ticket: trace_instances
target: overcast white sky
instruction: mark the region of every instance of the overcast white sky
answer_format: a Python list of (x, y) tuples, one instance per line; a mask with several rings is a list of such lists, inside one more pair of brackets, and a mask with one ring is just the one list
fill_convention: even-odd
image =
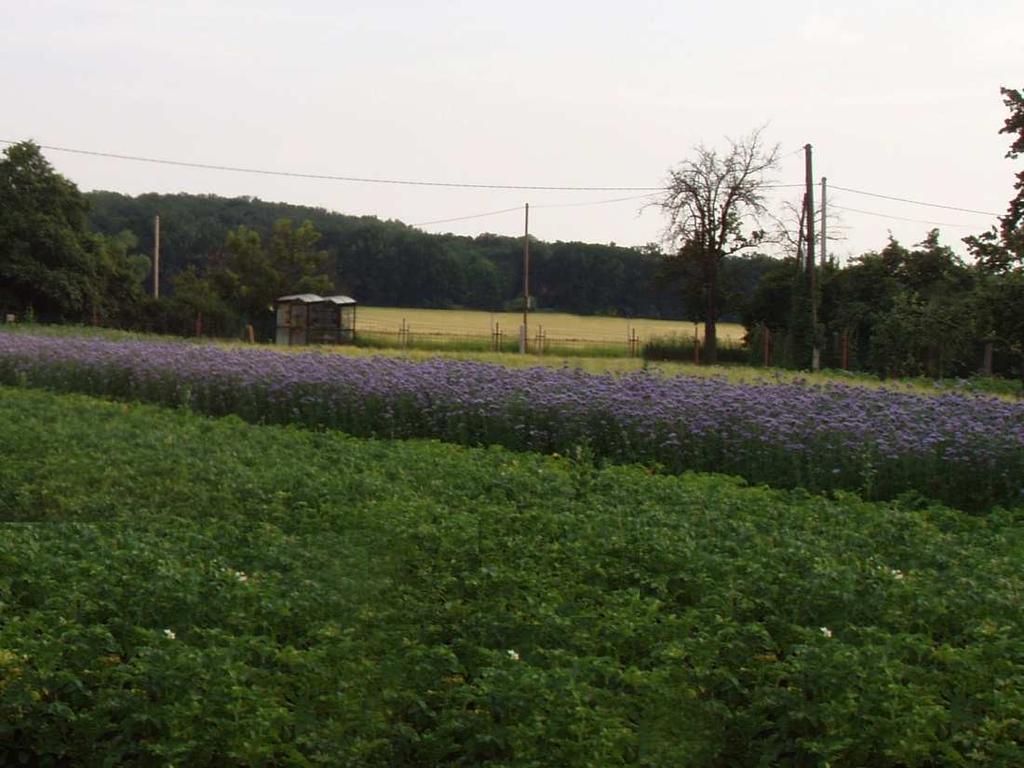
[[(767, 123), (766, 136), (789, 154), (810, 141), (815, 151), (815, 177), (828, 176), (830, 184), (1002, 214), (1012, 193), (1013, 163), (1003, 158), (1009, 142), (997, 133), (1006, 116), (998, 87), (1024, 87), (1024, 3), (1020, 0), (863, 0), (835, 2), (714, 2), (639, 0), (624, 2), (346, 0), (286, 3), (267, 0), (216, 0), (150, 3), (121, 0), (0, 0), (0, 138), (106, 152), (307, 173), (494, 184), (580, 186), (657, 186), (698, 141), (713, 145)], [(282, 178), (160, 166), (46, 151), (54, 166), (84, 189), (247, 195), (414, 223), (483, 213), (531, 202), (531, 233), (545, 239), (641, 244), (659, 239), (664, 221), (655, 209), (639, 210), (639, 201), (544, 208), (540, 206), (608, 200), (627, 193), (486, 191), (391, 186)], [(951, 244), (994, 223), (991, 217), (885, 201), (836, 191), (830, 202), (879, 214), (938, 222)], [(920, 241), (931, 225), (839, 210), (847, 239), (832, 248), (839, 255), (881, 248), (889, 231), (908, 244)], [(522, 214), (513, 213), (425, 227), (429, 231), (520, 233)], [(795, 153), (784, 160), (775, 178), (780, 183), (803, 182), (803, 158)]]

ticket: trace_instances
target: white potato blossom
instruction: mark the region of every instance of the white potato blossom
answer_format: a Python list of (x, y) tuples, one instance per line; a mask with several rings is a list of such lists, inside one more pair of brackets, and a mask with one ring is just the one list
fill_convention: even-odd
[(832, 630), (827, 627), (820, 627), (820, 631), (823, 636), (827, 638), (832, 638), (833, 634)]
[(520, 657), (519, 653), (513, 649), (510, 649), (506, 652), (509, 658), (514, 661), (519, 661)]
[(891, 569), (890, 572), (893, 578), (897, 580), (901, 580), (904, 578), (904, 574), (901, 570), (897, 569)]
[(243, 571), (234, 569), (226, 566), (223, 570), (225, 574), (230, 576), (242, 583), (247, 583), (250, 577)]
[(171, 629), (164, 629), (163, 632), (164, 635), (167, 639), (174, 640), (176, 639), (176, 633)]

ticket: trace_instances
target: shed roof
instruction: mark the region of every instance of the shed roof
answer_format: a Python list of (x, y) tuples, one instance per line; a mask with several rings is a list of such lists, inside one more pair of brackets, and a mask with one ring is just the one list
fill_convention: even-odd
[(316, 294), (306, 293), (283, 296), (276, 299), (276, 303), (300, 303), (304, 304), (323, 303), (331, 303), (337, 305), (349, 305), (357, 303), (355, 299), (347, 296), (339, 295), (324, 297)]

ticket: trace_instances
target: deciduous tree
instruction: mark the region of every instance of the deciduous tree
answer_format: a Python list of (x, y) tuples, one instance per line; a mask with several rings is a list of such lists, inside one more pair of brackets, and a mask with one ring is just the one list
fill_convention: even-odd
[(23, 142), (7, 147), (0, 162), (0, 302), (25, 310), (32, 308), (37, 314), (81, 318), (85, 316), (96, 298), (96, 274), (100, 252), (99, 243), (89, 232), (86, 219), (87, 203), (75, 185), (53, 169), (33, 142)]
[[(1024, 267), (1024, 169), (1017, 172), (1014, 187), (1016, 194), (1009, 204), (1007, 213), (1001, 217), (999, 227), (976, 236), (966, 237), (964, 241), (982, 266), (990, 272), (1004, 272), (1014, 268)], [(999, 132), (1012, 136), (1011, 146), (1005, 155), (1009, 159), (1015, 159), (1024, 154), (1024, 91), (1002, 88), (1001, 92), (1010, 114)]]
[(291, 220), (283, 219), (276, 222), (265, 246), (258, 232), (243, 225), (229, 232), (223, 250), (211, 258), (211, 268), (208, 276), (217, 293), (245, 322), (260, 326), (265, 324), (274, 300), (282, 295), (296, 293), (329, 293), (332, 289), (332, 280), (325, 273), (328, 253), (316, 248), (320, 235), (311, 222), (305, 222), (296, 228)]
[(720, 313), (720, 265), (726, 256), (757, 245), (765, 239), (765, 231), (759, 226), (758, 219), (765, 211), (766, 173), (776, 166), (778, 146), (766, 147), (759, 128), (739, 141), (729, 140), (725, 153), (699, 144), (694, 150), (694, 156), (670, 171), (666, 191), (658, 204), (667, 217), (666, 238), (673, 246), (674, 258), (696, 266), (705, 305), (705, 362), (714, 363), (717, 356), (716, 326)]
[[(982, 234), (964, 239), (984, 273), (981, 285), (982, 305), (990, 309), (985, 314), (990, 336), (1020, 355), (1020, 375), (1024, 387), (1024, 168), (1017, 172), (1014, 187), (1016, 194), (1009, 203), (1007, 213), (1001, 217), (999, 227)], [(1006, 155), (1007, 159), (1016, 159), (1024, 154), (1024, 90), (1001, 88), (1004, 102), (1010, 112), (999, 132), (1012, 136), (1011, 146)]]

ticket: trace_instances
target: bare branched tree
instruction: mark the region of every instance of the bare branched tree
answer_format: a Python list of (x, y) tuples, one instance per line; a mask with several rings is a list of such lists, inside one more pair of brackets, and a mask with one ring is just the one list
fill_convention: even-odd
[[(791, 257), (803, 248), (803, 240), (805, 229), (803, 222), (806, 214), (802, 200), (784, 200), (780, 207), (780, 213), (773, 216), (774, 224), (771, 240), (785, 255)], [(846, 237), (844, 233), (847, 229), (843, 224), (842, 218), (834, 206), (829, 208), (827, 219), (827, 238), (829, 243), (846, 241)], [(820, 233), (821, 209), (819, 206), (815, 212), (815, 219), (819, 224), (818, 230)]]
[(770, 186), (765, 174), (777, 165), (779, 146), (764, 147), (761, 128), (738, 141), (728, 140), (728, 150), (724, 154), (699, 144), (694, 150), (694, 157), (682, 162), (678, 168), (670, 170), (666, 191), (657, 204), (669, 218), (664, 237), (670, 246), (671, 258), (696, 260), (704, 286), (705, 362), (714, 363), (717, 357), (717, 340), (716, 329), (719, 312), (719, 267), (726, 256), (759, 245), (767, 236), (759, 224), (759, 220), (766, 212), (765, 194)]

